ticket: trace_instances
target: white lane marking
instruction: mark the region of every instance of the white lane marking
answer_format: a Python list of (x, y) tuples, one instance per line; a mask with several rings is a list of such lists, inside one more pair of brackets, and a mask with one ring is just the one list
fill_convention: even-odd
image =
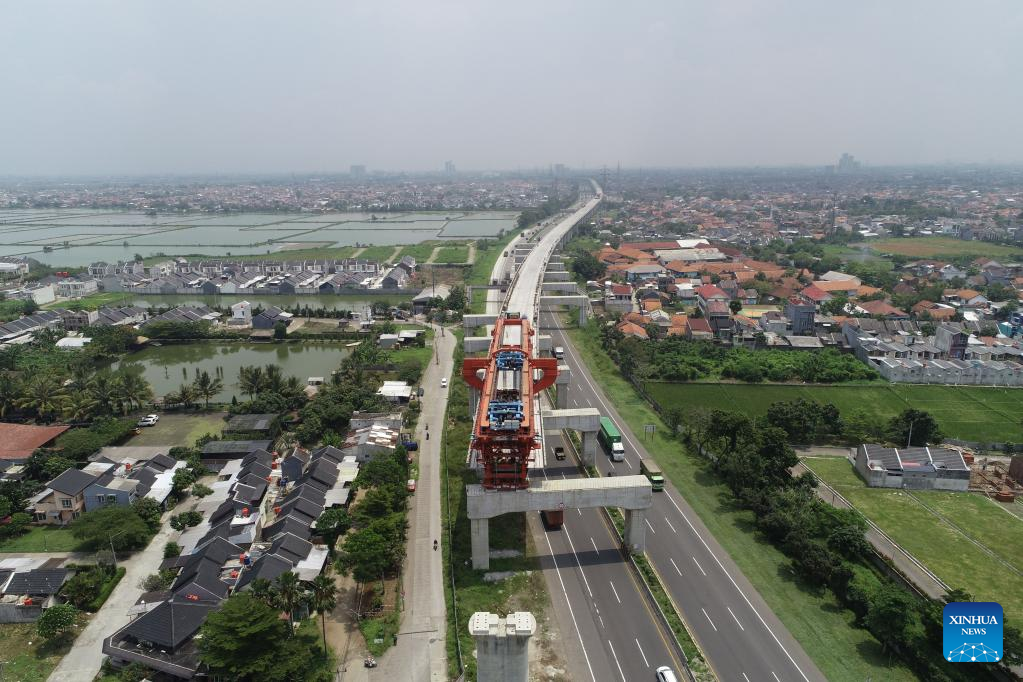
[(694, 555), (692, 558), (694, 562), (697, 566), (698, 568), (705, 577), (708, 575), (706, 573), (695, 557)]
[[(732, 576), (724, 567), (720, 560), (697, 530), (672, 497), (671, 489), (666, 486), (667, 497), (724, 573), (729, 580), (745, 601), (797, 671), (802, 679), (809, 682), (809, 680), (786, 647), (782, 644), (773, 630), (766, 622), (758, 610), (754, 607), (746, 594), (738, 585)], [(564, 335), (562, 334), (563, 345), (572, 357), (575, 364), (579, 369), (578, 373), (589, 387), (591, 391), (608, 415), (612, 414), (610, 408), (588, 377), (588, 368), (584, 367), (571, 344), (564, 342)], [(635, 445), (623, 429), (622, 434), (625, 441), (635, 450)]]
[(544, 536), (548, 545), (548, 549), (552, 557), (556, 573), (568, 606), (569, 613), (576, 631), (580, 644), (591, 678), (592, 682), (596, 682), (591, 663), (586, 650), (585, 644), (578, 626), (571, 603), (571, 599), (569, 597), (555, 557), (548, 533), (545, 533)]
[(751, 602), (745, 593), (737, 584), (732, 576), (725, 568), (714, 552), (710, 549), (703, 537), (699, 534), (691, 522), (671, 496), (670, 491), (665, 490), (669, 493), (667, 498), (686, 522), (693, 532), (703, 545), (750, 608), (795, 668), (803, 680), (810, 681), (786, 648), (780, 641), (777, 636)]
[(581, 513), (581, 509), (577, 508), (577, 512), (579, 516), (583, 515)]
[(746, 682), (750, 682), (750, 681), (747, 675), (743, 672), (742, 674), (744, 679)]
[(612, 581), (609, 581), (609, 583), (616, 599), (620, 605), (622, 603), (620, 598), (614, 586)]
[(623, 460), (627, 466), (631, 469), (633, 469), (634, 468), (632, 464), (628, 459), (629, 458), (623, 458)]
[(652, 533), (656, 534), (656, 532), (650, 523), (648, 519), (644, 519), (645, 522), (648, 527)]
[(639, 642), (638, 638), (634, 640), (638, 648), (646, 666), (646, 667), (650, 667), (648, 660)]
[(740, 630), (744, 631), (744, 628), (734, 613), (730, 608), (730, 607), (725, 606), (728, 611), (732, 616), (736, 623), (740, 628)]
[(706, 610), (701, 607), (701, 610), (711, 625), (715, 632), (717, 632), (717, 629), (715, 625), (708, 614), (707, 614)]
[(603, 617), (598, 614), (598, 618), (600, 622), (601, 627), (604, 628), (605, 628), (605, 626), (603, 622), (602, 618)]
[(580, 562), (572, 541), (570, 533), (568, 532), (567, 525), (563, 525), (562, 528), (565, 533), (570, 545), (574, 557), (587, 590), (591, 599), (593, 598), (593, 594), (591, 590)]
[[(797, 671), (802, 679), (809, 682), (809, 680), (786, 647), (782, 644), (777, 636), (758, 611), (745, 593), (738, 585), (732, 576), (724, 567), (720, 560), (697, 530), (672, 497), (670, 487), (666, 487), (667, 497), (708, 552), (719, 566), (729, 580), (745, 601)], [(584, 367), (571, 344), (564, 342), (564, 335), (562, 335), (563, 344), (568, 352), (573, 357), (573, 361), (579, 368), (579, 374), (589, 387), (592, 393), (608, 414), (612, 414), (609, 407), (588, 377), (588, 368)], [(635, 445), (623, 430), (622, 434), (625, 441), (635, 450)]]
[(591, 535), (590, 539), (592, 545), (597, 555), (598, 557), (599, 555), (599, 550), (596, 545), (594, 540)]
[(675, 569), (677, 573), (681, 576), (683, 575), (681, 571), (677, 565), (674, 561), (673, 558), (669, 558), (669, 560), (672, 565)]
[(771, 672), (772, 676), (773, 676), (776, 681), (776, 682), (780, 682), (780, 681), (776, 674), (772, 671)]
[(608, 640), (608, 644), (611, 652), (614, 659), (619, 672), (623, 681), (627, 682), (627, 678), (625, 677), (612, 644), (610, 640)]
[(677, 534), (677, 531), (673, 525), (667, 517), (665, 515), (664, 519), (667, 524), (671, 528), (673, 532)]

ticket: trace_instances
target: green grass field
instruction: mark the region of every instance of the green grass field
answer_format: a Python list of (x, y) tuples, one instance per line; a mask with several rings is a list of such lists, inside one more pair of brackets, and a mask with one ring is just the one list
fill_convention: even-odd
[(436, 263), (454, 263), (459, 264), (467, 262), (469, 255), (469, 249), (467, 245), (450, 245), (442, 248), (437, 252)]
[(841, 606), (828, 590), (822, 593), (803, 587), (791, 572), (789, 559), (772, 545), (760, 539), (753, 529), (753, 512), (739, 509), (732, 503), (732, 493), (714, 474), (708, 462), (687, 452), (678, 441), (666, 437), (668, 429), (653, 410), (621, 376), (616, 367), (600, 346), (599, 339), (583, 330), (572, 328), (569, 332), (574, 345), (586, 362), (596, 381), (634, 432), (643, 434), (643, 425), (651, 423), (661, 426), (643, 443), (714, 536), (725, 549), (789, 631), (799, 642), (829, 680), (840, 682), (861, 682), (866, 679), (906, 682), (917, 679), (912, 673), (883, 651), (879, 642), (868, 632), (855, 626), (853, 614)]
[(1018, 416), (1023, 412), (1023, 390), (986, 387), (964, 387), (896, 384), (850, 385), (814, 385), (675, 383), (649, 382), (644, 386), (650, 397), (663, 407), (675, 405), (741, 411), (751, 416), (763, 416), (772, 402), (801, 399), (832, 403), (845, 415), (860, 410), (879, 418), (887, 419), (910, 407), (924, 410), (933, 414), (947, 437), (984, 442), (1023, 442), (1023, 427)]
[(1008, 617), (1023, 619), (1023, 520), (1000, 508), (998, 504), (981, 495), (972, 493), (868, 488), (855, 472), (850, 462), (843, 458), (810, 458), (803, 460), (815, 473), (835, 488), (865, 515), (949, 585), (967, 590), (979, 601), (996, 601), (1002, 604)]
[(48, 642), (38, 635), (35, 623), (0, 624), (0, 658), (3, 662), (3, 680), (16, 680), (20, 682), (42, 682), (46, 680), (65, 654), (72, 648), (74, 638), (84, 627), (87, 622), (83, 619), (68, 636)]
[(5, 553), (36, 552), (70, 552), (79, 550), (80, 541), (74, 537), (69, 529), (65, 528), (33, 526), (23, 535), (0, 542), (0, 552)]
[(997, 258), (1006, 256), (1016, 258), (1023, 256), (1023, 250), (1005, 245), (979, 241), (965, 241), (949, 237), (914, 237), (912, 238), (897, 238), (885, 239), (869, 242), (870, 248), (878, 253), (903, 255), (916, 258), (926, 258), (968, 256)]

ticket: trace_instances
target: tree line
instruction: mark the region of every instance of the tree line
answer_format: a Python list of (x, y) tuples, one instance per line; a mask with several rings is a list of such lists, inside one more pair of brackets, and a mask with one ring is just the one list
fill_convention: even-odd
[[(914, 596), (873, 564), (872, 548), (865, 538), (866, 523), (853, 510), (837, 509), (821, 501), (813, 491), (817, 484), (813, 476), (792, 477), (788, 472), (799, 460), (789, 443), (790, 432), (803, 428), (839, 428), (838, 410), (821, 408), (805, 419), (797, 412), (808, 404), (774, 404), (769, 406), (767, 419), (756, 424), (743, 414), (724, 410), (692, 411), (678, 424), (681, 441), (711, 460), (714, 473), (729, 487), (738, 505), (750, 511), (758, 533), (790, 558), (790, 571), (808, 588), (822, 592), (829, 590), (855, 615), (855, 624), (870, 631), (887, 651), (899, 656), (923, 679), (951, 682), (996, 679), (995, 666), (965, 666), (946, 663), (936, 652), (941, 652), (942, 608), (946, 602), (972, 600), (964, 591), (954, 590), (941, 601)], [(1023, 664), (1023, 637), (1017, 627), (1005, 625), (1005, 665)], [(919, 416), (905, 413), (891, 423), (894, 437), (903, 437), (900, 426)]]

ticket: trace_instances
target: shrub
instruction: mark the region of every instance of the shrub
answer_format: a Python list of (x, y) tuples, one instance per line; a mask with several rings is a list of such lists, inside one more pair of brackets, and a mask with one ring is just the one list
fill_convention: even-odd
[(202, 520), (202, 514), (197, 511), (188, 511), (171, 517), (170, 522), (171, 527), (177, 530), (181, 531), (188, 527), (192, 527), (198, 525)]
[(178, 543), (171, 541), (166, 544), (164, 550), (163, 555), (165, 559), (172, 558), (180, 556), (182, 551), (182, 547)]
[(86, 429), (73, 429), (59, 436), (55, 444), (61, 449), (61, 455), (72, 460), (83, 460), (103, 447), (116, 444), (132, 433), (135, 427), (132, 419), (107, 419), (96, 422)]
[(45, 610), (36, 624), (39, 635), (48, 640), (54, 639), (62, 636), (72, 629), (78, 619), (78, 611), (72, 604), (57, 604)]
[(200, 483), (195, 483), (192, 487), (192, 494), (197, 497), (202, 498), (209, 495), (213, 493), (212, 488)]

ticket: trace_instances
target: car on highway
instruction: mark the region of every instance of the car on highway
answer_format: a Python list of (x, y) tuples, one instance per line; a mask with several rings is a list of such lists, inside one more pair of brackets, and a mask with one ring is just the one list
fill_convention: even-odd
[(448, 379), (446, 378), (442, 378), (440, 384), (442, 389), (443, 388), (447, 388), (448, 384)]
[(677, 678), (671, 668), (667, 666), (662, 666), (656, 669), (656, 678), (657, 682), (677, 682)]
[(159, 415), (153, 414), (149, 414), (144, 417), (137, 422), (137, 427), (147, 427), (154, 426), (159, 420)]

